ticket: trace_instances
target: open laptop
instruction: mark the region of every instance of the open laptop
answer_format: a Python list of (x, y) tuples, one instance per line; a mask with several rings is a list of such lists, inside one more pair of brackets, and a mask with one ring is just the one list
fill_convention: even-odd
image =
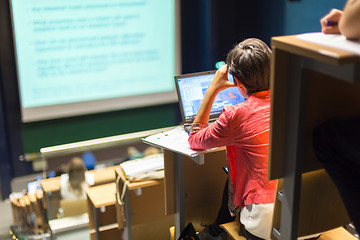
[[(180, 108), (181, 113), (185, 131), (189, 132), (192, 123), (195, 118), (198, 111), (200, 107), (206, 92), (212, 81), (216, 71), (212, 71), (201, 72), (186, 74), (175, 76), (175, 82)], [(232, 87), (224, 90), (218, 93), (213, 104), (210, 115), (209, 120), (209, 125), (216, 120), (222, 112), (223, 108), (228, 105), (234, 105), (245, 101), (245, 98), (242, 96), (237, 87)]]

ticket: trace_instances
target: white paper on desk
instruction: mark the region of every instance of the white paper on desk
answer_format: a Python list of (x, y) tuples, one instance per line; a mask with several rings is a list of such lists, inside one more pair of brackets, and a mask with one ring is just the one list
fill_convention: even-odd
[(180, 153), (186, 155), (190, 157), (194, 157), (198, 155), (203, 152), (201, 152), (192, 150), (188, 142), (188, 134), (183, 128), (179, 126), (171, 130), (153, 135), (147, 137), (143, 139), (143, 142), (162, 148), (168, 149), (172, 151)]
[(314, 33), (306, 33), (297, 35), (296, 37), (302, 40), (303, 40), (326, 46), (335, 48), (356, 53), (354, 54), (360, 55), (360, 41), (347, 40), (343, 35), (337, 34), (324, 34), (321, 32), (316, 32)]
[(153, 154), (143, 158), (126, 161), (120, 164), (121, 167), (128, 178), (132, 178), (137, 176), (141, 174), (147, 173), (164, 169), (164, 161), (163, 154)]

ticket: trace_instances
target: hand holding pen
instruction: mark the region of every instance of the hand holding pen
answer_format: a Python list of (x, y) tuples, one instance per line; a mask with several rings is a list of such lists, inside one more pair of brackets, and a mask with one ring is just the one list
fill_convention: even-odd
[(332, 9), (328, 14), (323, 17), (320, 21), (322, 29), (322, 32), (325, 34), (340, 34), (338, 24), (343, 13), (343, 11), (336, 9)]

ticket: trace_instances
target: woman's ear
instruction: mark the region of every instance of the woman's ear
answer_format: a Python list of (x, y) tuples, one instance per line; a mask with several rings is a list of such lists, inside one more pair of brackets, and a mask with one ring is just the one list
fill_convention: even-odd
[(236, 84), (239, 90), (243, 97), (247, 99), (248, 97), (246, 89), (242, 83), (240, 83), (240, 82), (235, 76), (234, 78), (235, 80), (237, 84)]

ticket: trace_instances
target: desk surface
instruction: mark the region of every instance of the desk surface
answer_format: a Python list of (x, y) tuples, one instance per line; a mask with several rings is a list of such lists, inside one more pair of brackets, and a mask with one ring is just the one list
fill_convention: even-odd
[[(95, 185), (97, 185), (113, 181), (115, 180), (115, 170), (119, 168), (119, 166), (112, 166), (103, 169), (91, 170), (88, 172), (93, 173)], [(60, 191), (60, 177), (56, 177), (52, 178), (46, 179), (41, 180), (41, 185), (44, 192), (51, 192)]]
[(114, 181), (113, 183), (103, 184), (105, 185), (96, 186), (92, 187), (87, 190), (87, 195), (90, 200), (96, 208), (98, 208), (102, 206), (107, 206), (114, 205), (116, 200), (115, 196), (116, 190), (116, 186)]
[(210, 152), (225, 149), (223, 148), (217, 148), (200, 151), (192, 150), (188, 142), (188, 133), (184, 130), (182, 126), (178, 126), (168, 131), (159, 133), (143, 138), (143, 142), (150, 145), (177, 153), (191, 158), (195, 161), (200, 164), (201, 162), (200, 158), (204, 154)]
[(354, 53), (314, 43), (302, 40), (296, 37), (296, 35), (289, 36), (272, 37), (271, 42), (272, 47), (273, 47), (285, 50), (289, 52), (304, 56), (315, 59), (321, 61), (333, 64), (344, 64), (349, 63), (360, 62), (360, 57)]

